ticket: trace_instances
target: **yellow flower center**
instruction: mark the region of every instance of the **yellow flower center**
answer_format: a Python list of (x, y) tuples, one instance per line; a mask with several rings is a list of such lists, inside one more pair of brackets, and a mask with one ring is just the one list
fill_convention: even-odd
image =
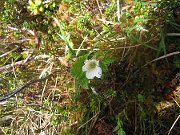
[(96, 67), (96, 62), (92, 61), (94, 62), (90, 62), (89, 64), (89, 68), (92, 69)]

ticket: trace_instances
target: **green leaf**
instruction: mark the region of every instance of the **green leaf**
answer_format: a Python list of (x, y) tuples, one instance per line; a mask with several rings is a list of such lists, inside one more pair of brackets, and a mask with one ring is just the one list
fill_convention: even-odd
[(38, 10), (39, 9), (34, 9), (33, 11), (34, 15), (37, 15), (39, 13)]
[(40, 12), (43, 12), (44, 11), (44, 7), (41, 6), (39, 9)]
[(166, 49), (165, 38), (166, 33), (163, 27), (162, 29), (161, 27), (160, 32), (160, 37), (159, 50), (158, 55), (159, 57), (159, 53), (161, 52), (162, 49), (165, 55), (167, 53)]
[(29, 0), (29, 5), (33, 5), (35, 4), (31, 1), (33, 0)]
[(115, 60), (111, 57), (113, 56), (107, 55), (105, 55), (105, 56), (101, 62), (100, 61), (100, 66), (105, 73), (108, 69), (109, 64), (110, 64)]
[(65, 31), (64, 32), (63, 27), (58, 20), (54, 17), (54, 19), (56, 23), (59, 27), (60, 29), (60, 33), (62, 34), (58, 34), (62, 39), (63, 41), (64, 39), (65, 44), (66, 44), (73, 55), (76, 56), (76, 54), (71, 45), (72, 42), (70, 42), (70, 36), (67, 32), (66, 34)]
[(74, 78), (79, 79), (77, 78), (81, 78), (82, 74), (81, 76), (82, 72), (83, 74), (82, 67), (84, 64), (85, 59), (86, 61), (86, 56), (79, 56), (81, 57), (77, 58), (76, 62), (73, 63), (71, 69), (71, 74)]
[(126, 135), (126, 134), (123, 129), (124, 128), (120, 128), (118, 131), (118, 135)]
[(23, 59), (27, 58), (29, 53), (26, 51), (25, 51), (21, 53), (23, 58), (25, 58)]
[(140, 94), (138, 94), (137, 99), (138, 97), (138, 101), (143, 102), (144, 100), (144, 96)]
[(56, 5), (56, 3), (54, 1), (52, 5), (54, 8)]
[(174, 64), (175, 62), (176, 67), (180, 68), (180, 58), (178, 58), (174, 60)]
[[(87, 89), (89, 88), (89, 80), (86, 78), (86, 76), (84, 75), (84, 77), (82, 79), (79, 80), (79, 84), (82, 88)], [(85, 73), (84, 73), (85, 74)]]
[(35, 5), (38, 6), (42, 4), (42, 1), (40, 0), (35, 0)]
[(87, 57), (85, 56), (79, 56), (81, 57), (77, 58), (76, 62), (73, 63), (71, 69), (70, 73), (71, 73), (72, 76), (78, 80), (79, 86), (80, 86), (85, 89), (89, 88), (88, 87), (89, 81), (86, 77), (85, 72), (82, 71), (82, 66), (84, 65), (84, 61), (85, 61)]
[(102, 63), (108, 65), (114, 61), (114, 60), (110, 55), (106, 55), (102, 61)]
[(119, 130), (120, 128), (118, 124), (113, 130), (113, 132), (115, 132)]

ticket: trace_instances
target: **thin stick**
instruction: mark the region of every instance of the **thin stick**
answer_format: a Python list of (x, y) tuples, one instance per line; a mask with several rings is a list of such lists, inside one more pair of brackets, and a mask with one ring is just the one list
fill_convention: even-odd
[(176, 100), (172, 97), (173, 100), (180, 109), (180, 106)]
[(88, 36), (87, 34), (83, 39), (83, 40), (80, 45), (76, 53), (76, 55), (77, 57), (79, 53), (81, 48), (83, 45), (83, 44), (86, 40)]
[(0, 67), (0, 71), (1, 71), (5, 70), (6, 72), (9, 68), (13, 67), (14, 69), (14, 66), (19, 66), (23, 65), (27, 62), (31, 61), (35, 58), (31, 57), (33, 52), (31, 52), (27, 57), (26, 59), (19, 61), (14, 63), (13, 61), (12, 64), (9, 64), (2, 67)]
[(141, 67), (144, 67), (156, 61), (169, 57), (175, 55), (180, 54), (180, 51), (175, 52), (171, 53), (170, 53), (166, 55), (164, 55), (151, 61), (147, 63), (143, 66)]
[(168, 135), (170, 135), (171, 132), (177, 121), (179, 120), (180, 116), (180, 114), (174, 122), (169, 131)]
[(98, 112), (91, 118), (79, 127), (78, 130), (88, 123), (100, 113), (100, 111)]
[(180, 36), (180, 33), (168, 33), (165, 35), (170, 36)]
[(12, 97), (19, 92), (30, 85), (34, 83), (35, 83), (46, 80), (47, 79), (52, 76), (55, 72), (59, 72), (57, 71), (55, 71), (45, 77), (43, 78), (38, 79), (30, 80), (19, 87), (15, 89), (11, 92), (7, 93), (3, 95), (0, 95), (0, 102), (10, 98)]
[(119, 23), (120, 21), (120, 0), (117, 0), (117, 17)]
[(100, 1), (96, 0), (98, 7), (99, 10), (102, 17), (103, 14), (100, 7), (99, 2)]
[(6, 65), (2, 67), (0, 67), (0, 71), (6, 70), (4, 71), (6, 71), (10, 68), (14, 66), (20, 66), (25, 64), (25, 63), (30, 61), (34, 59), (32, 58), (33, 59), (29, 58), (31, 59), (26, 60), (28, 59), (21, 60), (11, 64)]
[[(135, 71), (133, 75), (134, 75), (140, 71), (141, 69), (154, 62), (168, 57), (175, 55), (180, 54), (180, 51), (177, 52), (169, 53), (170, 54), (164, 55), (149, 62), (144, 65), (139, 69), (136, 71)], [(128, 76), (128, 78), (125, 83), (124, 83), (122, 87), (124, 87), (126, 85), (130, 78)]]
[(8, 52), (4, 53), (5, 54), (0, 55), (0, 59), (1, 58), (9, 54), (14, 51), (15, 51), (20, 47), (15, 47), (17, 48), (14, 48)]

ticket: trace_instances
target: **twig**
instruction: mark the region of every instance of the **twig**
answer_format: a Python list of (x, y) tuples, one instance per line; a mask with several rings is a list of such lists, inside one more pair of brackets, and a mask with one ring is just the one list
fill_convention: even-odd
[(115, 22), (104, 20), (106, 19), (98, 19), (98, 21), (102, 21), (101, 22), (108, 25), (109, 24), (115, 24)]
[(7, 29), (8, 28), (12, 30), (21, 31), (26, 31), (30, 33), (31, 35), (35, 36), (35, 32), (32, 30), (25, 28), (20, 29), (18, 28), (13, 27), (9, 25), (7, 25)]
[(147, 63), (143, 66), (141, 67), (144, 67), (156, 61), (169, 57), (175, 55), (180, 54), (180, 51), (175, 52), (171, 53), (170, 53), (166, 55), (164, 55), (151, 61)]
[(36, 29), (31, 30), (26, 28), (23, 28), (19, 29), (21, 28), (16, 28), (9, 25), (7, 25), (7, 29), (8, 28), (12, 30), (21, 31), (25, 31), (29, 33), (34, 36), (36, 44), (36, 48), (39, 49), (41, 41), (40, 37), (37, 35), (37, 33)]
[(0, 71), (6, 70), (6, 71), (10, 68), (14, 66), (19, 66), (23, 65), (27, 62), (31, 61), (35, 58), (31, 57), (31, 53), (26, 59), (18, 61), (14, 63), (6, 65), (2, 67), (0, 67)]
[(78, 126), (78, 130), (84, 126), (88, 123), (98, 115), (99, 115), (100, 111), (98, 112), (91, 118), (79, 127)]
[(20, 66), (25, 64), (25, 63), (30, 61), (34, 59), (35, 58), (31, 57), (34, 51), (33, 49), (31, 50), (29, 50), (29, 54), (26, 59), (19, 61), (14, 63), (13, 61), (12, 64), (9, 64), (2, 67), (0, 67), (0, 71), (4, 70), (8, 70), (6, 69), (16, 66)]
[[(110, 48), (112, 50), (122, 49), (127, 48), (135, 48), (143, 45), (141, 43), (133, 46), (126, 46), (122, 47)], [(144, 43), (145, 44), (146, 44), (157, 38), (159, 35), (158, 35), (154, 37)], [(122, 38), (120, 39), (124, 39), (126, 38)]]
[(141, 46), (141, 44), (137, 44), (139, 45), (130, 46), (126, 46), (113, 48), (109, 48), (112, 50), (122, 49), (131, 48), (135, 48)]
[[(142, 69), (148, 65), (156, 61), (169, 57), (175, 55), (180, 54), (180, 51), (176, 52), (170, 53), (166, 55), (164, 55), (149, 62), (148, 62), (140, 68), (133, 73), (133, 77), (135, 75), (140, 71), (142, 70), (140, 69)], [(123, 85), (122, 87), (124, 87), (130, 79), (129, 76), (126, 81)]]
[(180, 109), (180, 106), (176, 100), (172, 97), (173, 100)]
[(76, 53), (76, 55), (77, 57), (79, 53), (82, 46), (86, 40), (88, 36), (87, 34), (83, 39), (83, 40), (80, 45)]
[(2, 45), (7, 47), (10, 46), (17, 46), (15, 45), (20, 46), (26, 41), (30, 41), (30, 39), (21, 39), (23, 40), (18, 40), (12, 43), (6, 43), (4, 44), (0, 43)]
[(176, 120), (175, 120), (168, 133), (168, 135), (170, 135), (171, 132), (177, 121), (179, 120), (180, 116), (180, 115), (179, 115)]
[(96, 0), (98, 7), (98, 8), (100, 12), (101, 16), (103, 16), (103, 14), (100, 7), (99, 2), (100, 1)]
[(165, 35), (170, 36), (180, 36), (180, 33), (168, 33)]
[(59, 71), (55, 71), (45, 77), (43, 78), (38, 79), (30, 80), (19, 87), (15, 89), (11, 92), (7, 93), (3, 95), (0, 95), (0, 102), (10, 98), (25, 88), (32, 84), (43, 81), (47, 79), (53, 75), (55, 73)]
[(120, 0), (117, 0), (117, 14), (118, 22), (120, 22)]
[[(27, 63), (26, 59), (24, 60), (23, 60), (10, 64), (6, 65), (2, 67), (0, 67), (0, 71), (6, 70), (14, 66), (20, 66), (25, 64), (26, 61)], [(29, 61), (33, 59), (29, 59), (28, 62)]]
[(11, 50), (1, 55), (0, 54), (0, 58), (1, 58), (9, 54), (14, 51), (15, 51), (21, 47), (17, 47), (15, 48), (14, 48)]

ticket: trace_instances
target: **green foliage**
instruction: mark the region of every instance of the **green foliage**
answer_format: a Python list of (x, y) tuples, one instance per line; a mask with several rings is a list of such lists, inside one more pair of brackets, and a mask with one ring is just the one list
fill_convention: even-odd
[(76, 60), (77, 61), (72, 64), (71, 72), (72, 76), (78, 79), (82, 72), (82, 67), (84, 64), (85, 59), (86, 61), (86, 57), (85, 56), (81, 56)]
[(116, 0), (112, 0), (110, 4), (108, 6), (105, 11), (105, 16), (106, 14), (107, 20), (115, 21), (113, 20), (115, 20), (116, 6), (117, 8), (115, 1)]
[(178, 57), (176, 58), (175, 58), (174, 62), (177, 67), (180, 68), (180, 58)]
[[(81, 56), (77, 58), (76, 62), (73, 63), (71, 69), (71, 75), (78, 80), (78, 85), (82, 87), (87, 89), (88, 88), (88, 84), (91, 82), (86, 78), (85, 72), (82, 71), (82, 67), (83, 67), (85, 61), (88, 57), (85, 55), (86, 56)], [(98, 53), (94, 55), (94, 57), (91, 57), (93, 58), (95, 57), (96, 58), (102, 59), (98, 62), (100, 63), (100, 69), (101, 67), (104, 74), (107, 72), (109, 64), (110, 64), (114, 61), (112, 57), (113, 56), (107, 55), (103, 56), (104, 55), (100, 53)], [(101, 56), (99, 55), (103, 55)]]
[(39, 14), (39, 13), (44, 11), (44, 9), (42, 5), (42, 1), (40, 0), (35, 0), (35, 2), (34, 2), (31, 0), (29, 0), (29, 4), (28, 8), (31, 12), (32, 11), (33, 14), (35, 15)]
[[(156, 109), (156, 105), (161, 103), (163, 94), (161, 89), (165, 87), (167, 78), (173, 75), (180, 66), (179, 56), (172, 56), (172, 60), (166, 59), (166, 62), (162, 59), (155, 64), (146, 64), (150, 61), (153, 61), (157, 56), (170, 53), (179, 49), (178, 40), (167, 37), (166, 33), (171, 32), (179, 32), (178, 16), (174, 9), (179, 5), (179, 1), (173, 0), (172, 2), (163, 0), (160, 3), (136, 0), (132, 6), (124, 4), (120, 11), (121, 19), (117, 21), (117, 1), (104, 0), (100, 1), (62, 0), (29, 0), (28, 3), (24, 0), (1, 0), (0, 5), (1, 9), (0, 16), (0, 90), (1, 95), (14, 89), (32, 79), (39, 78), (55, 70), (60, 71), (44, 81), (27, 87), (18, 94), (0, 107), (0, 111), (3, 116), (10, 115), (14, 116), (16, 120), (11, 121), (11, 125), (4, 127), (0, 127), (3, 131), (0, 134), (40, 134), (40, 129), (44, 130), (46, 134), (60, 134), (64, 135), (79, 134), (101, 134), (99, 129), (106, 129), (119, 135), (132, 134), (143, 134), (147, 135), (167, 133), (171, 127), (175, 116), (177, 112), (176, 106), (169, 109), (166, 102), (164, 107)], [(88, 79), (85, 72), (81, 70), (87, 60), (96, 60), (99, 64), (99, 68), (103, 70), (101, 78)], [(177, 134), (179, 128), (175, 126), (174, 134)], [(172, 104), (175, 104), (176, 97)], [(169, 49), (171, 45), (173, 49)], [(169, 115), (168, 120), (166, 115)]]
[(88, 81), (87, 77), (86, 79), (85, 72), (82, 71), (82, 68), (84, 64), (84, 60), (85, 61), (87, 57), (85, 56), (79, 56), (81, 57), (77, 58), (76, 62), (73, 63), (71, 69), (71, 75), (78, 80), (79, 87), (80, 86), (86, 89), (88, 88), (89, 79)]
[(104, 56), (102, 56), (103, 58), (100, 63), (100, 64), (102, 68), (103, 72), (107, 72), (108, 70), (108, 66), (112, 63), (114, 62), (114, 58), (111, 56), (113, 55), (107, 54)]
[(178, 12), (178, 7), (180, 6), (180, 2), (178, 0), (174, 0), (170, 1), (162, 0), (157, 6), (161, 9), (162, 15), (165, 19), (167, 24), (169, 24), (173, 26), (171, 27), (176, 27), (178, 29), (180, 27), (176, 21), (175, 22), (176, 17), (177, 19), (179, 15)]
[(52, 1), (48, 1), (50, 2), (46, 1), (45, 2), (41, 0), (36, 0), (32, 1), (34, 0), (29, 0), (29, 4), (27, 8), (35, 15), (37, 15), (41, 13), (44, 13), (48, 15), (51, 15), (51, 11), (56, 7), (56, 4), (54, 0)]
[(1, 9), (4, 10), (0, 12), (0, 16), (1, 16), (0, 20), (7, 23), (7, 24), (14, 20), (16, 17), (16, 11), (13, 7), (12, 9), (12, 2), (13, 1), (9, 0), (5, 2), (4, 3), (4, 8)]
[(63, 135), (77, 135), (74, 131), (73, 133), (70, 129), (66, 129), (60, 134)]
[(117, 117), (117, 126), (113, 129), (114, 130), (112, 131), (117, 133), (117, 135), (126, 135), (126, 134), (123, 128), (123, 122), (120, 117), (120, 113)]
[(144, 102), (144, 96), (140, 94), (138, 94), (137, 98), (139, 102)]
[(159, 46), (159, 51), (160, 53), (162, 49), (163, 51), (163, 53), (166, 54), (166, 50), (165, 39), (165, 34), (166, 34), (164, 29), (162, 27), (160, 30), (160, 37), (161, 35)]

